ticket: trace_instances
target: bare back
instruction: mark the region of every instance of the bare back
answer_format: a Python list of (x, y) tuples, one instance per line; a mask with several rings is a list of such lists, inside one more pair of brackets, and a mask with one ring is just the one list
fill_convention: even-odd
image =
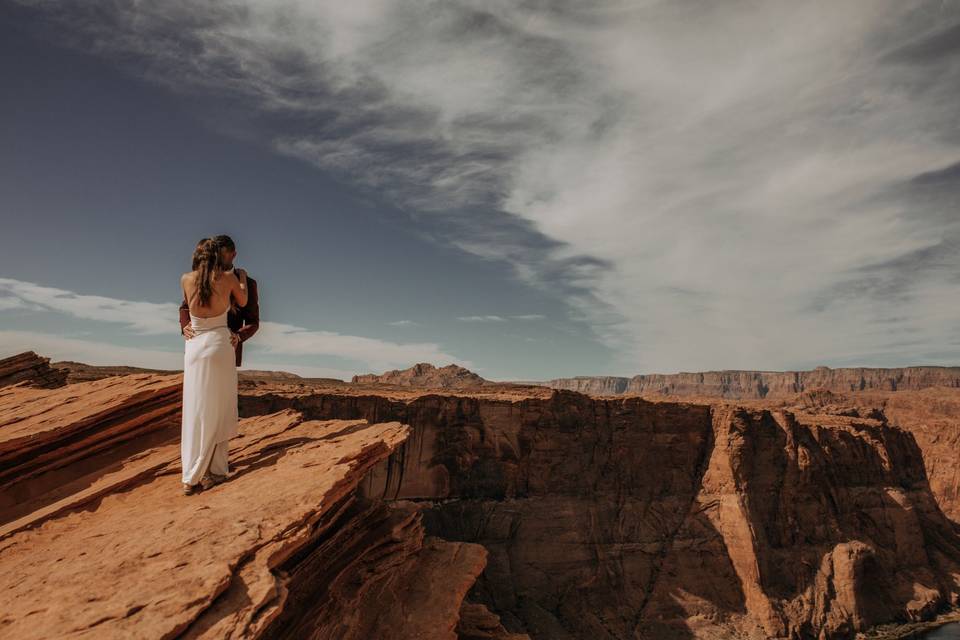
[[(215, 278), (212, 284), (213, 288), (213, 293), (207, 305), (201, 305), (199, 299), (198, 272), (192, 271), (182, 275), (181, 280), (182, 289), (191, 314), (197, 317), (207, 318), (214, 317), (223, 313), (229, 309), (231, 304), (231, 296), (237, 298), (236, 292), (240, 290), (239, 279), (232, 273), (219, 273)], [(245, 300), (238, 300), (238, 304), (244, 304)]]

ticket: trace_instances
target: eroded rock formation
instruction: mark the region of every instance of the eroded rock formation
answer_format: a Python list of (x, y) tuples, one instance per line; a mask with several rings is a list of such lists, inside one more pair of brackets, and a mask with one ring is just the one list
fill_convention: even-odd
[(28, 351), (5, 358), (0, 359), (0, 387), (23, 383), (32, 386), (44, 388), (55, 388), (66, 384), (68, 372), (64, 369), (51, 367), (49, 358), (42, 357), (32, 351)]
[(919, 448), (909, 433), (869, 417), (796, 415), (782, 410), (646, 401), (638, 398), (600, 399), (562, 391), (546, 397), (478, 397), (465, 391), (384, 395), (277, 389), (273, 394), (262, 389), (242, 400), (245, 414), (292, 408), (316, 419), (356, 418), (400, 420), (414, 428), (393, 483), (384, 484), (384, 496), (421, 503), (429, 534), (484, 545), (489, 563), (467, 598), (500, 616), (505, 629), (539, 638), (844, 638), (880, 622), (925, 618), (957, 601), (960, 549), (953, 525), (944, 517), (930, 493)]
[(153, 444), (179, 436), (181, 380), (179, 376), (138, 375), (127, 378), (113, 378), (66, 386), (51, 390), (15, 386), (0, 389), (0, 524), (27, 514), (35, 513), (96, 474)]
[(352, 377), (351, 383), (365, 385), (380, 384), (407, 387), (413, 387), (439, 389), (452, 388), (469, 388), (487, 384), (486, 380), (480, 376), (462, 367), (453, 364), (438, 368), (429, 363), (418, 363), (411, 367), (403, 370), (392, 370), (380, 375), (374, 374), (357, 375)]
[(718, 397), (730, 399), (749, 399), (791, 396), (812, 389), (825, 389), (837, 392), (876, 390), (884, 391), (915, 390), (938, 386), (960, 387), (960, 367), (853, 368), (838, 368), (818, 367), (814, 370), (776, 372), (731, 370), (690, 373), (637, 375), (631, 378), (606, 376), (585, 376), (555, 379), (541, 383), (545, 386), (595, 395), (615, 395), (620, 394)]
[[(960, 396), (945, 401), (934, 391), (847, 395), (820, 389), (777, 402), (652, 402), (638, 397), (596, 398), (570, 392), (492, 385), (460, 390), (259, 381), (243, 386), (241, 434), (231, 443), (231, 479), (194, 497), (179, 494), (179, 375), (132, 375), (44, 390), (18, 386), (0, 390), (0, 583), (0, 637), (33, 638), (72, 635), (96, 637), (324, 638), (595, 639), (847, 638), (878, 623), (926, 619), (957, 602), (960, 591), (960, 528), (945, 517), (931, 494), (923, 459), (942, 489), (951, 483), (946, 423), (955, 424)], [(925, 433), (944, 464), (933, 467), (918, 442)]]
[(789, 406), (799, 414), (825, 414), (869, 417), (903, 428), (913, 435), (923, 455), (926, 471), (932, 491), (944, 513), (955, 522), (960, 523), (960, 437), (960, 388), (936, 387), (914, 391), (838, 393), (816, 390), (801, 395), (791, 400), (763, 404)]
[[(956, 602), (960, 588), (960, 542), (950, 522), (940, 512), (927, 487), (920, 451), (908, 433), (874, 420), (810, 415), (802, 422), (789, 412), (725, 407), (715, 407), (713, 452), (698, 494), (675, 540), (647, 609), (646, 637), (717, 637), (728, 631), (739, 637), (850, 638), (856, 632), (887, 621), (924, 619)], [(738, 578), (725, 585), (722, 575)]]

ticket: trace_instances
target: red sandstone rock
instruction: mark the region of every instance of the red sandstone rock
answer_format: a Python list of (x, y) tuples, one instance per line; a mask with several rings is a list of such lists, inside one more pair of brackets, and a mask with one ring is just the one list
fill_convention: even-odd
[[(292, 410), (242, 420), (239, 436), (231, 441), (231, 477), (224, 483), (194, 496), (180, 492), (179, 436), (167, 423), (179, 413), (179, 376), (138, 375), (77, 384), (53, 391), (17, 387), (0, 391), (0, 447), (8, 476), (7, 515), (0, 528), (0, 638), (107, 637), (414, 639), (454, 640), (464, 596), (486, 563), (486, 551), (479, 545), (426, 536), (417, 504), (383, 502), (376, 481), (364, 482), (372, 469), (387, 462), (408, 436), (408, 428), (396, 422), (370, 424), (362, 420), (308, 421)], [(17, 453), (21, 450), (43, 451), (46, 463)], [(152, 430), (149, 434), (130, 439), (133, 432)]]
[(806, 417), (802, 424), (791, 413), (718, 406), (714, 412), (714, 449), (698, 495), (676, 539), (645, 613), (647, 638), (668, 637), (669, 631), (688, 633), (692, 637), (808, 637), (845, 638), (883, 621), (925, 619), (956, 600), (960, 591), (960, 541), (930, 496), (918, 449), (909, 434), (876, 421), (838, 417)]
[[(241, 436), (232, 442), (233, 479), (207, 492), (185, 498), (179, 492), (178, 434), (162, 415), (164, 385), (179, 386), (179, 376), (130, 376), (45, 391), (17, 388), (0, 392), (0, 416), (10, 412), (7, 455), (36, 437), (48, 456), (46, 462), (18, 461), (32, 479), (8, 486), (9, 516), (0, 529), (0, 633), (3, 637), (112, 636), (255, 637), (284, 638), (444, 638), (516, 640), (520, 638), (846, 638), (877, 622), (930, 618), (940, 608), (957, 603), (960, 577), (960, 539), (931, 496), (920, 450), (911, 434), (881, 420), (892, 413), (939, 433), (956, 408), (896, 392), (902, 404), (851, 403), (842, 393), (817, 391), (790, 400), (797, 410), (589, 397), (569, 392), (503, 387), (443, 392), (379, 387), (262, 384), (243, 391)], [(92, 445), (139, 429), (122, 454)], [(47, 468), (57, 448), (77, 446), (73, 460)], [(148, 437), (169, 439), (146, 446)]]
[(890, 422), (910, 431), (916, 439), (923, 455), (932, 490), (944, 512), (955, 522), (960, 523), (960, 389), (944, 389), (940, 388), (906, 393), (889, 394), (882, 402), (876, 402)]
[(885, 420), (912, 433), (921, 450), (932, 491), (944, 513), (955, 522), (960, 523), (960, 389), (954, 388), (937, 387), (913, 391), (881, 392), (865, 392), (820, 396), (815, 403), (808, 397), (802, 397), (793, 403), (804, 413), (827, 413), (868, 416)]
[(68, 372), (62, 368), (54, 368), (49, 365), (50, 359), (42, 357), (31, 351), (0, 359), (0, 387), (23, 383), (32, 386), (44, 388), (55, 388), (66, 384)]
[(838, 368), (818, 367), (810, 371), (794, 371), (778, 372), (729, 370), (690, 373), (637, 375), (631, 378), (604, 376), (586, 376), (556, 379), (541, 383), (546, 386), (596, 395), (634, 394), (639, 395), (699, 396), (735, 399), (748, 399), (791, 396), (811, 389), (820, 388), (838, 392), (873, 390), (897, 391), (902, 390), (915, 390), (937, 386), (960, 387), (960, 367), (912, 367), (885, 369), (875, 368)]
[(460, 619), (456, 630), (459, 640), (524, 640), (530, 637), (525, 634), (514, 634), (507, 631), (503, 626), (499, 617), (482, 604), (464, 602), (460, 612)]
[(392, 370), (380, 375), (373, 374), (357, 375), (352, 378), (352, 384), (383, 384), (410, 387), (416, 387), (440, 389), (453, 388), (466, 388), (484, 385), (488, 382), (478, 375), (464, 368), (453, 364), (438, 368), (428, 363), (419, 363), (409, 368), (402, 370)]
[(957, 599), (960, 553), (956, 531), (937, 508), (928, 488), (921, 454), (910, 434), (872, 419), (839, 415), (798, 416), (782, 411), (647, 401), (636, 398), (598, 399), (561, 391), (549, 397), (472, 397), (461, 393), (384, 396), (274, 389), (242, 398), (243, 412), (293, 407), (314, 418), (398, 419), (414, 428), (403, 457), (391, 470), (380, 468), (369, 476), (384, 497), (413, 498), (425, 506), (424, 517), (428, 533), (447, 539), (481, 543), (490, 554), (486, 568), (468, 596), (468, 604), (482, 604), (499, 617), (505, 631), (524, 632), (535, 638), (688, 638), (851, 637), (856, 631), (881, 622), (928, 618)]
[(181, 376), (139, 375), (71, 385), (52, 390), (29, 388), (19, 386), (0, 388), (0, 524), (40, 508), (54, 500), (81, 477), (116, 464), (150, 444), (179, 435)]

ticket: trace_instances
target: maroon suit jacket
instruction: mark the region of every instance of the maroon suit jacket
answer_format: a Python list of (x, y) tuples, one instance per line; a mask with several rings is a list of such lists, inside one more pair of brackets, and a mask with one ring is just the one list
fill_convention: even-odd
[[(243, 342), (252, 336), (259, 329), (259, 307), (257, 282), (248, 275), (247, 279), (248, 299), (247, 304), (236, 311), (232, 306), (227, 315), (227, 323), (229, 328), (240, 336), (240, 341), (235, 348), (236, 354), (236, 366), (241, 366)], [(179, 311), (181, 330), (190, 324), (190, 315), (188, 303), (184, 300), (181, 305)]]

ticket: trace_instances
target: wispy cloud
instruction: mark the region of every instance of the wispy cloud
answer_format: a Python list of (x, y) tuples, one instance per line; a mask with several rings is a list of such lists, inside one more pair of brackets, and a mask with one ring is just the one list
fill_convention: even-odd
[(179, 332), (177, 304), (131, 301), (102, 296), (79, 294), (66, 290), (8, 278), (0, 278), (0, 309), (25, 308), (61, 313), (77, 318), (125, 325), (134, 332), (140, 334), (175, 334)]
[(465, 322), (506, 322), (510, 320), (530, 321), (544, 319), (546, 316), (539, 314), (526, 314), (524, 315), (512, 315), (508, 316), (490, 315), (458, 316), (457, 320)]
[(399, 320), (386, 323), (391, 326), (415, 326), (420, 324), (416, 322), (411, 320)]
[(166, 351), (144, 347), (133, 347), (116, 345), (105, 341), (71, 338), (33, 331), (0, 331), (0, 357), (31, 350), (54, 360), (71, 360), (93, 365), (117, 365), (147, 368), (178, 370), (183, 369), (183, 351)]
[[(373, 338), (312, 329), (276, 322), (263, 322), (246, 351), (248, 363), (280, 356), (311, 357), (331, 357), (356, 363), (356, 372), (408, 366), (412, 363), (426, 361), (442, 365), (454, 363), (469, 367), (472, 363), (445, 352), (435, 343), (399, 343)], [(0, 278), (0, 312), (21, 313), (25, 308), (34, 313), (62, 313), (74, 318), (125, 326), (132, 336), (157, 341), (164, 335), (180, 344), (178, 304), (141, 302), (84, 294), (7, 278)], [(11, 350), (33, 349), (46, 353), (56, 353), (59, 358), (80, 360), (94, 364), (127, 364), (135, 366), (170, 368), (182, 368), (182, 352), (156, 350), (148, 345), (143, 348), (111, 345), (102, 340), (70, 338), (30, 331), (5, 331), (2, 345)], [(344, 374), (350, 370), (342, 367), (324, 369), (328, 374)], [(319, 371), (318, 367), (300, 363), (293, 366), (299, 370)]]
[(13, 297), (0, 297), (0, 310), (21, 309), (28, 308), (25, 302), (19, 298)]
[[(259, 132), (271, 147), (348, 178), (435, 220), (422, 222), (461, 249), (512, 264), (519, 278), (565, 297), (573, 313), (622, 354), (623, 372), (734, 367), (783, 368), (847, 358), (865, 363), (912, 358), (952, 344), (944, 358), (960, 357), (953, 339), (959, 319), (958, 292), (960, 221), (955, 214), (960, 146), (954, 125), (960, 84), (960, 16), (954, 3), (881, 0), (869, 3), (648, 1), (513, 3), (495, 1), (323, 3), (304, 0), (153, 3), (87, 0), (61, 3), (29, 2), (59, 15), (77, 43), (123, 59), (156, 81), (184, 90), (216, 88), (246, 99)], [(902, 347), (906, 331), (916, 344)]]
[(417, 343), (401, 344), (378, 339), (343, 334), (327, 331), (317, 331), (282, 323), (264, 322), (256, 335), (258, 348), (277, 355), (304, 356), (317, 355), (332, 356), (365, 363), (372, 369), (386, 369), (399, 366), (407, 367), (412, 363), (425, 361), (440, 365), (453, 364), (469, 367), (471, 363), (444, 352), (436, 343)]

